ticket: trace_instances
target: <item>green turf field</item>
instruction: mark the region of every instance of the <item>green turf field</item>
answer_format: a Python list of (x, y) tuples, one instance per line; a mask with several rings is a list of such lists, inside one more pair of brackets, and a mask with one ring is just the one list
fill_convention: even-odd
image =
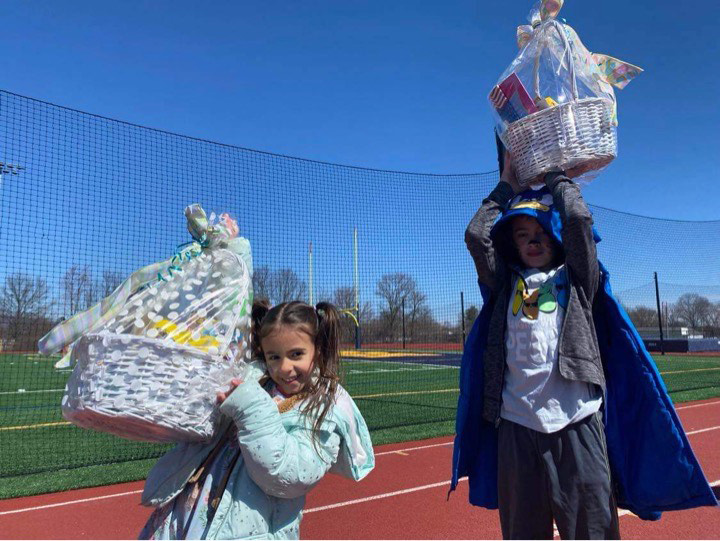
[[(138, 443), (73, 426), (63, 420), (59, 405), (69, 371), (59, 371), (53, 366), (57, 359), (30, 355), (0, 354), (0, 498), (4, 498), (143, 478), (154, 459), (162, 454), (169, 446)], [(432, 357), (416, 363), (389, 361), (350, 359), (345, 362), (345, 387), (355, 399), (367, 422), (375, 445), (453, 434), (459, 368), (431, 365)], [(720, 396), (720, 357), (667, 356), (656, 356), (656, 362), (672, 398), (676, 403)]]

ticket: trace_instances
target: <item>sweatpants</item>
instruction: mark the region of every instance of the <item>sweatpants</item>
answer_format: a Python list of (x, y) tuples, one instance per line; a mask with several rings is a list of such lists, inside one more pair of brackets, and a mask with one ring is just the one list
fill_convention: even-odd
[(503, 419), (499, 427), (498, 497), (501, 526), (504, 539), (554, 539), (553, 519), (562, 539), (619, 539), (618, 515), (613, 494), (602, 419), (600, 411), (555, 433), (545, 434)]

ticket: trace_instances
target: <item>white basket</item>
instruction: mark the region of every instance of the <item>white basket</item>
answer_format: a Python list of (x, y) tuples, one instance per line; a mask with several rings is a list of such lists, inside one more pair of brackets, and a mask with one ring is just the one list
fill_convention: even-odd
[(191, 346), (132, 335), (101, 332), (82, 336), (73, 347), (72, 357), (77, 364), (68, 382), (62, 402), (62, 410), (64, 418), (79, 426), (111, 433), (124, 438), (155, 443), (207, 441), (212, 437), (220, 414), (215, 399), (217, 390), (227, 387), (229, 380), (235, 377), (242, 377), (246, 364), (211, 355)]
[[(552, 170), (562, 169), (567, 172), (572, 169), (572, 177), (579, 177), (607, 166), (617, 155), (617, 137), (614, 119), (615, 104), (611, 99), (595, 97), (579, 99), (571, 45), (560, 23), (554, 20), (548, 22), (558, 33), (564, 44), (572, 97), (570, 101), (530, 114), (508, 125), (504, 137), (506, 146), (511, 150), (519, 184), (524, 187), (542, 183), (542, 176)], [(536, 98), (540, 98), (539, 83), (539, 57), (543, 48), (539, 47), (534, 67), (534, 91)]]
[(555, 168), (559, 168), (565, 171), (574, 169), (574, 177), (606, 167), (617, 155), (617, 142), (616, 129), (613, 123), (614, 104), (611, 100), (604, 98), (587, 98), (576, 101), (572, 101), (533, 113), (509, 125), (505, 134), (506, 143), (513, 152), (513, 161), (520, 184), (524, 186), (542, 182), (542, 175)]

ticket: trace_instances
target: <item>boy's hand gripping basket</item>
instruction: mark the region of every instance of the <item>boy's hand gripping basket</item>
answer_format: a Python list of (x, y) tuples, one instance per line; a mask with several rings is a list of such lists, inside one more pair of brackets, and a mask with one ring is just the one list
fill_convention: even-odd
[(518, 27), (518, 44), (521, 49), (515, 60), (503, 74), (489, 96), (497, 120), (497, 130), (506, 147), (511, 150), (518, 180), (522, 186), (541, 184), (544, 173), (562, 169), (577, 180), (588, 181), (617, 156), (616, 107), (613, 85), (622, 89), (641, 69), (608, 56), (590, 54), (572, 28), (555, 20), (563, 0), (544, 0), (536, 4), (530, 15), (531, 25)]
[[(62, 401), (63, 416), (74, 424), (136, 440), (154, 442), (186, 442), (207, 440), (212, 437), (219, 415), (216, 404), (216, 392), (226, 387), (232, 378), (241, 377), (250, 358), (250, 319), (252, 295), (250, 246), (246, 239), (236, 238), (237, 226), (224, 214), (218, 223), (211, 226), (199, 204), (186, 208), (188, 227), (197, 242), (177, 254), (171, 261), (153, 265), (136, 273), (117, 289), (111, 302), (103, 306), (72, 346), (71, 359), (75, 366)], [(74, 339), (80, 313), (67, 323), (64, 334)], [(41, 341), (41, 350), (56, 338), (58, 331), (54, 330)], [(154, 271), (153, 280), (143, 283)]]

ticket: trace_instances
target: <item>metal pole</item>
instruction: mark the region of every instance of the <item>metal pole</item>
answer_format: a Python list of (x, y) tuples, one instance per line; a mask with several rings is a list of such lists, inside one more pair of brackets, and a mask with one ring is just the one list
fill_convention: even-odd
[(464, 305), (464, 294), (461, 290), (460, 294), (461, 308), (461, 316), (462, 338), (463, 351), (466, 338), (465, 312)]
[(406, 347), (406, 343), (405, 324), (405, 298), (403, 298), (402, 301), (402, 341), (403, 349), (407, 348)]
[(357, 227), (354, 227), (354, 237), (353, 241), (354, 247), (354, 274), (355, 296), (355, 313), (357, 321), (355, 332), (355, 349), (361, 349), (361, 334), (360, 323), (359, 300), (359, 283), (358, 260), (358, 240)]
[(665, 356), (664, 345), (664, 339), (662, 323), (662, 317), (660, 305), (659, 287), (658, 282), (657, 272), (654, 272), (654, 277), (656, 293), (656, 298), (660, 336), (661, 354)]

